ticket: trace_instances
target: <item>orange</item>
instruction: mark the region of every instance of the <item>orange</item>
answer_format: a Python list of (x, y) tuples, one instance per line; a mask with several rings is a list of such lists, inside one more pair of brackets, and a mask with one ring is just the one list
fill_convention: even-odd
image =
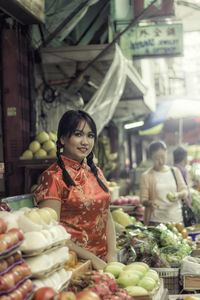
[(184, 228), (184, 225), (181, 223), (177, 223), (176, 226), (177, 230), (181, 233)]
[(183, 238), (187, 238), (188, 237), (188, 233), (186, 229), (183, 229), (181, 232)]

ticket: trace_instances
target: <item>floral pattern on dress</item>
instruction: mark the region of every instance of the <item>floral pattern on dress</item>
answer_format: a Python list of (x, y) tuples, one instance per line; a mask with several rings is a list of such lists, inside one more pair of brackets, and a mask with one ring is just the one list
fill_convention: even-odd
[[(62, 171), (56, 162), (48, 168), (43, 174), (41, 178), (41, 183), (35, 193), (35, 199), (38, 203), (46, 199), (59, 200), (61, 203), (61, 207), (60, 222), (71, 235), (71, 240), (81, 247), (85, 248), (98, 256), (103, 257), (107, 254), (106, 226), (110, 202), (110, 194), (102, 189), (99, 185), (95, 177), (84, 161), (82, 164), (62, 156), (66, 168), (76, 185), (68, 188), (62, 179)], [(107, 185), (106, 180), (99, 168), (97, 173), (106, 186)]]

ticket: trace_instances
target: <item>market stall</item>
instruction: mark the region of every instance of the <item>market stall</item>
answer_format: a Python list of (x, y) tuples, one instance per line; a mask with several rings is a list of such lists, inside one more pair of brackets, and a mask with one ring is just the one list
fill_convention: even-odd
[[(28, 208), (25, 201), (31, 197), (19, 199), (13, 198), (3, 202), (8, 206), (6, 211), (2, 209), (0, 213), (0, 280), (2, 287), (0, 284), (0, 299), (7, 300), (12, 299), (13, 295), (19, 294), (20, 299), (51, 299), (44, 295), (50, 293), (53, 300), (60, 299), (91, 299), (110, 299), (163, 300), (194, 299), (189, 297), (198, 297), (200, 277), (199, 267), (200, 247), (199, 239), (200, 231), (199, 224), (185, 229), (182, 224), (167, 223), (154, 227), (144, 227), (142, 220), (143, 216), (138, 196), (119, 196), (112, 202), (110, 209), (116, 225), (118, 261), (109, 263), (104, 270), (96, 270), (90, 260), (81, 260), (76, 253), (67, 247), (71, 237), (58, 222), (55, 212), (50, 209), (39, 209), (35, 207), (33, 202)], [(19, 270), (21, 279), (13, 275), (13, 279), (6, 281), (6, 277), (11, 276), (19, 266), (23, 267), (23, 272)], [(139, 208), (141, 213), (136, 213)]]

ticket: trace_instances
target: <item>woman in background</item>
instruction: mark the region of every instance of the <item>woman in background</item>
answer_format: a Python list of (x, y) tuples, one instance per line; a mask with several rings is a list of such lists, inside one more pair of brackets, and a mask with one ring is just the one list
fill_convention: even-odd
[(79, 111), (70, 110), (63, 115), (59, 123), (57, 138), (57, 161), (44, 172), (41, 177), (41, 183), (35, 193), (35, 199), (40, 207), (51, 207), (56, 211), (61, 223), (71, 235), (71, 239), (69, 244), (69, 248), (75, 251), (80, 258), (91, 259), (94, 268), (103, 269), (109, 261), (116, 261), (115, 230), (109, 208), (110, 202), (110, 196), (106, 181), (100, 169), (93, 162), (93, 150), (97, 136), (96, 126), (92, 118), (86, 112), (78, 110)]
[[(187, 186), (185, 184), (180, 172), (177, 168), (174, 168), (174, 176), (172, 170), (166, 163), (167, 157), (167, 149), (166, 144), (162, 141), (155, 141), (150, 144), (149, 149), (149, 154), (151, 159), (153, 163), (152, 167), (142, 174), (140, 186), (140, 202), (145, 206), (144, 225), (150, 225), (155, 226), (161, 223), (174, 222), (179, 223), (183, 223), (182, 210), (181, 199), (186, 199), (188, 194)], [(171, 193), (173, 196), (169, 202), (166, 194)]]

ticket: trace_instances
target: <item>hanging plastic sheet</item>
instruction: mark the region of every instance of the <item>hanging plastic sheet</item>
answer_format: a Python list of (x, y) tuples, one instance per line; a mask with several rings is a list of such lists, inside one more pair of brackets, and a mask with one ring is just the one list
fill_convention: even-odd
[(118, 45), (116, 43), (115, 48), (115, 52), (113, 61), (105, 77), (96, 93), (93, 96), (89, 102), (84, 109), (86, 111), (92, 116), (95, 121), (97, 126), (98, 135), (105, 126), (112, 118), (118, 103), (123, 93), (126, 81), (127, 75), (128, 61), (123, 55)]
[[(73, 0), (68, 4), (67, 5), (65, 0), (60, 1), (50, 0), (46, 4), (45, 10), (46, 18), (45, 25), (44, 30), (45, 28), (44, 35), (45, 39), (51, 34), (55, 31), (55, 29), (59, 27), (68, 17), (72, 15), (81, 4), (83, 4), (83, 0)], [(58, 46), (60, 46), (60, 44), (70, 33), (84, 16), (89, 8), (91, 6), (98, 2), (100, 0), (92, 0), (88, 1), (84, 1), (87, 3), (78, 11), (77, 11), (71, 19), (58, 34), (56, 34), (55, 38), (51, 41), (51, 45)], [(33, 35), (35, 40), (37, 40), (37, 27), (34, 26), (34, 31)], [(35, 42), (37, 46), (41, 45), (42, 40)]]

